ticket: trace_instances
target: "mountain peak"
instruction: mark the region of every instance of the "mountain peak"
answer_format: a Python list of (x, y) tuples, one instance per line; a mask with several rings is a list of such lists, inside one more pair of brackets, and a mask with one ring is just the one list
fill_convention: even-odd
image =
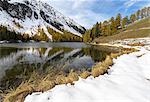
[(10, 30), (15, 31), (22, 34), (29, 34), (29, 36), (33, 36), (38, 33), (38, 30), (39, 28), (43, 29), (48, 38), (52, 40), (51, 34), (48, 33), (48, 29), (46, 28), (50, 28), (56, 31), (57, 32), (64, 34), (63, 33), (64, 30), (68, 31), (78, 36), (82, 37), (82, 35), (85, 31), (85, 28), (78, 24), (70, 18), (66, 17), (62, 14), (56, 10), (51, 6), (50, 5), (39, 0), (0, 0), (0, 18), (2, 18), (0, 21), (0, 25), (5, 26)]

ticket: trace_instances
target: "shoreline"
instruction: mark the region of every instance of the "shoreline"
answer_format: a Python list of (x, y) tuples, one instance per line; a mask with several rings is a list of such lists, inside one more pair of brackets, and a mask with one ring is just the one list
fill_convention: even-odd
[[(49, 76), (48, 75), (44, 77), (39, 80), (40, 79), (32, 80), (36, 82), (33, 83), (41, 83), (37, 86), (35, 87), (36, 84), (34, 84), (26, 82), (19, 86), (13, 93), (9, 93), (6, 97), (4, 102), (12, 102), (12, 100), (8, 101), (10, 99), (15, 99), (21, 101), (19, 102), (24, 102), (25, 97), (35, 92), (45, 92), (49, 90), (53, 90), (53, 88), (54, 88), (61, 85), (66, 85), (70, 84), (71, 86), (78, 82), (81, 79), (85, 79), (85, 80), (89, 77), (93, 77), (94, 79), (98, 77), (102, 76), (108, 73), (110, 69), (110, 68), (114, 66), (114, 60), (115, 60), (121, 57), (119, 56), (129, 55), (129, 54), (134, 52), (134, 53), (138, 52), (137, 53), (143, 49), (141, 48), (145, 48), (147, 44), (149, 46), (150, 41), (143, 43), (146, 45), (144, 46), (132, 46), (121, 44), (125, 42), (121, 41), (118, 43), (116, 45), (114, 41), (114, 44), (106, 43), (102, 43), (98, 44), (90, 43), (87, 45), (98, 46), (102, 46), (106, 47), (110, 49), (111, 47), (112, 49), (116, 48), (120, 49), (119, 52), (115, 52), (108, 55), (104, 61), (97, 63), (94, 67), (93, 66), (91, 71), (85, 71), (79, 74), (76, 74), (78, 73), (72, 71), (66, 76), (63, 75), (57, 76), (56, 80), (49, 80)], [(150, 40), (147, 38), (142, 38), (144, 39), (139, 39), (139, 41), (146, 40)], [(130, 40), (127, 40), (127, 42), (130, 42), (131, 38)], [(27, 89), (24, 89), (24, 87), (27, 87)], [(138, 57), (142, 56), (144, 55), (141, 55)], [(21, 99), (22, 101), (19, 100)], [(12, 98), (13, 97), (15, 98)]]
[[(62, 76), (64, 75), (57, 76), (56, 80), (49, 80), (49, 77), (48, 76), (44, 77), (39, 80), (40, 79), (32, 80), (36, 82), (33, 83), (42, 83), (40, 84), (36, 87), (33, 87), (37, 84), (34, 84), (26, 82), (22, 83), (18, 88), (11, 93), (7, 94), (6, 95), (4, 101), (5, 102), (9, 102), (13, 101), (9, 99), (15, 99), (15, 101), (18, 100), (20, 101), (21, 98), (22, 101), (20, 102), (23, 102), (25, 97), (26, 96), (34, 92), (41, 92), (41, 91), (43, 92), (49, 90), (50, 90), (58, 85), (60, 85), (65, 84), (65, 85), (69, 83), (73, 85), (74, 83), (74, 81), (78, 81), (81, 78), (85, 79), (89, 77), (89, 76), (98, 77), (101, 75), (103, 75), (108, 72), (108, 69), (113, 65), (113, 61), (114, 57), (115, 59), (120, 56), (124, 54), (128, 54), (134, 51), (135, 50), (129, 49), (125, 49), (123, 52), (122, 50), (117, 53), (112, 53), (111, 55), (107, 56), (105, 60), (96, 64), (92, 69), (92, 71), (88, 72), (90, 71), (84, 71), (83, 73), (79, 74), (78, 74), (75, 72), (71, 72), (66, 76)], [(23, 88), (26, 87), (25, 89)], [(11, 101), (8, 101), (9, 100)]]
[[(46, 101), (44, 102), (48, 102), (47, 98), (50, 97), (50, 100), (64, 101), (65, 99), (64, 100), (63, 96), (67, 95), (66, 98), (69, 98), (70, 102), (72, 100), (78, 100), (82, 99), (82, 102), (91, 101), (94, 99), (98, 99), (94, 101), (97, 102), (99, 101), (97, 100), (103, 100), (110, 102), (109, 100), (104, 100), (107, 99), (109, 99), (109, 97), (113, 96), (112, 98), (119, 101), (116, 102), (119, 102), (124, 99), (125, 99), (128, 101), (133, 99), (129, 98), (134, 95), (136, 98), (132, 100), (139, 100), (139, 96), (141, 100), (148, 100), (150, 99), (149, 95), (148, 97), (147, 95), (146, 99), (142, 93), (146, 91), (144, 87), (139, 87), (144, 84), (148, 91), (149, 90), (150, 90), (147, 85), (149, 84), (147, 83), (150, 77), (148, 76), (148, 72), (150, 71), (143, 73), (141, 72), (142, 68), (141, 70), (142, 67), (144, 71), (148, 71), (146, 69), (150, 63), (148, 63), (148, 56), (150, 56), (150, 52), (145, 49), (146, 50), (141, 49), (140, 51), (136, 52), (137, 50), (131, 52), (135, 52), (133, 53), (129, 52), (131, 51), (124, 51), (124, 53), (114, 54), (110, 55), (114, 57), (112, 65), (107, 66), (107, 73), (100, 74), (96, 74), (96, 76), (90, 75), (89, 76), (87, 79), (80, 79), (79, 81), (75, 81), (73, 85), (67, 84), (68, 85), (62, 84), (64, 85), (59, 85), (50, 90), (43, 93), (34, 93), (26, 97), (25, 102), (34, 102), (35, 97), (39, 101), (41, 96)], [(74, 88), (75, 89), (80, 92), (81, 92), (81, 96), (78, 96), (78, 95), (76, 91), (74, 92)], [(79, 97), (70, 97), (72, 96), (68, 95), (72, 93)], [(99, 64), (97, 67), (98, 69), (103, 66), (105, 66), (100, 63)], [(137, 78), (141, 77), (142, 79), (146, 78), (147, 81), (146, 82), (140, 79), (140, 80)], [(114, 92), (114, 87), (116, 87), (116, 85), (118, 86), (120, 90), (115, 90)], [(82, 97), (84, 98), (80, 97), (85, 95), (86, 96), (87, 95), (83, 92), (87, 92), (88, 93), (87, 97)], [(90, 95), (93, 97), (92, 100), (88, 98), (89, 94)], [(136, 84), (138, 88), (136, 88), (134, 83), (132, 83), (133, 81), (137, 83), (138, 84)], [(128, 94), (126, 93), (131, 94), (130, 97), (129, 97), (125, 95)], [(62, 96), (62, 97), (59, 97), (60, 94), (61, 96), (62, 91), (64, 93)], [(142, 75), (146, 77), (139, 76), (140, 73)], [(138, 97), (135, 96), (135, 94), (138, 94)], [(66, 92), (65, 90), (69, 90), (69, 89), (71, 90)], [(107, 60), (106, 62), (112, 63)], [(100, 70), (96, 70), (97, 73)], [(132, 88), (132, 91), (128, 91), (129, 89), (131, 90)], [(117, 91), (120, 94), (116, 94)], [(104, 95), (103, 96), (104, 93), (108, 93)], [(88, 86), (91, 85), (92, 85), (92, 87)], [(51, 95), (54, 94), (55, 94), (55, 96)], [(116, 76), (116, 80), (114, 79)], [(42, 99), (41, 101), (38, 102), (42, 102)], [(143, 65), (144, 63), (145, 67)], [(115, 83), (118, 82), (118, 84)], [(57, 94), (55, 93), (56, 91), (57, 93)], [(136, 62), (139, 61), (138, 63)], [(107, 84), (107, 89), (106, 87)], [(138, 89), (140, 88), (141, 90)], [(124, 90), (123, 92), (121, 91)], [(141, 102), (143, 101), (138, 101)], [(138, 69), (137, 67), (138, 65)], [(110, 79), (110, 83), (109, 81)], [(130, 82), (131, 80), (131, 84)], [(135, 89), (135, 93), (134, 91)]]

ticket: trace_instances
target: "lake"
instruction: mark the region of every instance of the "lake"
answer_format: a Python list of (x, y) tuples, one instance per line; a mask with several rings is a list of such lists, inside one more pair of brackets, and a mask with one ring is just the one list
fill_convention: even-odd
[(34, 71), (38, 71), (39, 73), (43, 74), (50, 70), (51, 71), (55, 71), (57, 68), (57, 71), (63, 71), (64, 73), (68, 73), (72, 70), (78, 72), (78, 73), (82, 72), (86, 70), (90, 71), (92, 67), (93, 66), (98, 62), (102, 61), (105, 59), (106, 55), (110, 54), (110, 52), (99, 50), (101, 48), (97, 48), (83, 43), (71, 42), (64, 42), (62, 43), (16, 43), (0, 44), (0, 88), (1, 90), (5, 90), (13, 87), (17, 87), (22, 81), (26, 79), (27, 81), (29, 75)]

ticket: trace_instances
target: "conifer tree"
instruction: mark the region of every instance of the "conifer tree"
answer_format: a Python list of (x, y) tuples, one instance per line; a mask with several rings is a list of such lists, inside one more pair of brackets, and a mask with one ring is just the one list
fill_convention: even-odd
[(111, 33), (113, 34), (117, 32), (117, 28), (114, 17), (112, 17), (110, 21), (111, 23), (111, 27), (110, 25), (111, 29)]
[(132, 23), (136, 21), (136, 17), (135, 14), (133, 14), (130, 16), (130, 20)]
[(136, 19), (139, 20), (140, 18), (140, 12), (142, 11), (138, 10), (136, 13)]
[(116, 22), (117, 30), (120, 26), (121, 28), (121, 14), (119, 13), (116, 18)]
[(128, 17), (127, 16), (123, 18), (122, 23), (122, 28), (125, 28), (128, 23)]
[(95, 38), (99, 36), (100, 34), (100, 32), (99, 23), (97, 22), (93, 30), (95, 31), (93, 32), (94, 34), (93, 33), (94, 37), (92, 38)]

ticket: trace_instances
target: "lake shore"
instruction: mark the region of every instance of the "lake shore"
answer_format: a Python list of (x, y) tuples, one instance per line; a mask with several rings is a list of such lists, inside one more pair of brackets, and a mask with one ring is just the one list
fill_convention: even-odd
[[(140, 49), (140, 51), (129, 54), (130, 53), (122, 55), (116, 59), (113, 59), (113, 66), (111, 66), (107, 73), (101, 76), (95, 78), (91, 76), (86, 79), (84, 79), (80, 78), (79, 81), (75, 82), (74, 81), (74, 85), (66, 84), (68, 85), (59, 85), (53, 88), (53, 89), (43, 93), (39, 92), (40, 93), (33, 93), (33, 94), (26, 97), (25, 102), (33, 102), (38, 99), (38, 102), (42, 102), (44, 99), (44, 102), (48, 102), (49, 100), (54, 101), (58, 101), (58, 102), (62, 101), (69, 102), (74, 100), (80, 102), (80, 101), (84, 102), (90, 101), (99, 102), (100, 100), (106, 102), (115, 101), (119, 102), (123, 100), (127, 102), (132, 102), (136, 101), (137, 102), (141, 102), (150, 100), (150, 97), (147, 93), (146, 97), (143, 93), (148, 92), (150, 91), (149, 84), (150, 86), (149, 79), (150, 78), (148, 74), (150, 70), (147, 69), (150, 64), (148, 60), (150, 54), (149, 50), (150, 48), (149, 44), (149, 40), (146, 41), (147, 45), (145, 46), (136, 46), (136, 48)], [(118, 87), (119, 89), (114, 90), (116, 89), (113, 87)], [(72, 97), (72, 93), (74, 94)], [(90, 95), (91, 97), (88, 96)]]
[[(31, 73), (31, 78), (27, 81), (22, 83), (17, 89), (13, 90), (9, 93), (5, 95), (5, 97), (4, 102), (9, 102), (16, 100), (18, 100), (22, 102), (24, 101), (25, 96), (34, 92), (43, 92), (53, 88), (54, 87), (61, 84), (67, 84), (69, 83), (74, 84), (74, 81), (78, 81), (79, 79), (79, 77), (85, 79), (91, 76), (97, 77), (106, 73), (108, 73), (108, 69), (113, 65), (113, 58), (116, 58), (122, 55), (123, 54), (128, 54), (135, 51), (135, 50), (128, 48), (130, 49), (123, 49), (123, 48), (116, 50), (116, 48), (113, 48), (114, 52), (109, 48), (105, 48), (105, 47), (101, 49), (103, 50), (113, 52), (111, 55), (107, 56), (105, 60), (96, 64), (92, 69), (91, 71), (85, 71), (81, 73), (80, 74), (72, 71), (69, 74), (65, 75), (60, 72), (60, 74), (59, 76), (56, 74), (50, 72), (43, 76), (39, 75), (35, 71), (32, 75)], [(50, 78), (53, 76), (54, 77), (55, 74), (57, 76), (54, 78)], [(37, 84), (37, 83), (41, 83), (42, 84)], [(25, 87), (27, 88), (24, 88)], [(14, 100), (11, 100), (12, 99)]]
[[(89, 76), (90, 75), (91, 75), (92, 66), (99, 62), (101, 62), (105, 60), (106, 56), (110, 54), (111, 52), (104, 50), (102, 51), (98, 49), (92, 47), (83, 43), (78, 43), (74, 42), (68, 43), (70, 42), (56, 43), (40, 43), (36, 42), (38, 43), (6, 43), (0, 44), (0, 49), (1, 53), (0, 60), (0, 74), (1, 72), (0, 80), (1, 78), (0, 88), (2, 96), (4, 96), (6, 100), (11, 102), (13, 101), (12, 99), (16, 100), (16, 97), (19, 97), (20, 100), (25, 95), (33, 92), (46, 91), (52, 87), (56, 86), (55, 85), (67, 83), (71, 83), (75, 80), (79, 80), (78, 76), (80, 75), (84, 78)], [(25, 90), (24, 87), (28, 87)]]

